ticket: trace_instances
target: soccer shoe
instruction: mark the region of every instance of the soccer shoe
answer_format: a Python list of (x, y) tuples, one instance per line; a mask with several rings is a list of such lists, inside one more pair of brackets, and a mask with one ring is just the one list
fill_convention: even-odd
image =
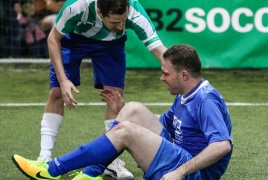
[(101, 176), (95, 177), (91, 177), (87, 175), (82, 173), (82, 172), (83, 171), (79, 172), (74, 171), (74, 172), (75, 173), (70, 176), (74, 175), (75, 177), (71, 180), (103, 180)]
[(45, 162), (52, 160), (51, 158), (48, 158), (41, 156), (37, 158), (37, 161), (47, 161)]
[(130, 172), (124, 167), (125, 163), (121, 160), (117, 158), (118, 159), (116, 159), (105, 169), (104, 174), (104, 175), (113, 177), (114, 178), (120, 180), (130, 180), (134, 179), (134, 177), (132, 173)]
[(49, 166), (46, 162), (47, 161), (34, 161), (26, 159), (18, 155), (13, 155), (12, 158), (13, 163), (14, 163), (21, 172), (32, 180), (42, 180), (46, 179), (53, 180), (60, 180), (61, 178), (61, 176), (53, 177), (49, 174), (48, 170)]

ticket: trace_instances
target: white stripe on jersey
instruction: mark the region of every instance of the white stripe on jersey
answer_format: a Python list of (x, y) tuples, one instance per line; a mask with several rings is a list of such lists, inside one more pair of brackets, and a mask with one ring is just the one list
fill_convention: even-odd
[(199, 89), (207, 85), (209, 85), (209, 83), (206, 79), (192, 94), (185, 98), (182, 96), (181, 100), (181, 104), (183, 104), (191, 97), (196, 94)]
[[(105, 28), (102, 20), (97, 13), (97, 0), (72, 0), (68, 6), (61, 10), (57, 17), (57, 21), (55, 24), (56, 29), (61, 33), (65, 35), (67, 33), (73, 33), (80, 34), (88, 38), (93, 38), (98, 40), (107, 41), (111, 41), (120, 38), (120, 35), (109, 31)], [(147, 47), (150, 51), (156, 47), (162, 44), (161, 40), (158, 37), (154, 27), (151, 21), (146, 16), (148, 15), (142, 14), (147, 12), (143, 9), (139, 13), (139, 8), (142, 8), (138, 1), (132, 0), (129, 9), (128, 22), (124, 27), (123, 31), (121, 36), (125, 34), (126, 29), (132, 29), (136, 33), (138, 37)], [(96, 12), (90, 12), (94, 10), (89, 8), (92, 2), (95, 4), (94, 11)], [(93, 13), (95, 17), (89, 20), (89, 16)], [(82, 24), (87, 24), (87, 26), (83, 26)], [(82, 19), (76, 19), (80, 17)]]
[[(85, 12), (88, 6), (85, 4), (86, 2), (83, 4), (82, 4), (78, 1), (76, 1), (76, 2), (65, 8), (65, 9), (62, 13), (62, 15), (58, 21), (57, 20), (56, 26), (57, 30), (61, 33), (64, 34), (66, 34), (61, 31), (65, 28), (65, 26), (66, 22), (70, 19), (77, 15), (78, 14), (74, 11), (78, 10), (83, 9)], [(82, 22), (78, 22), (78, 24), (84, 23)]]
[[(145, 43), (149, 40), (153, 39), (155, 35), (156, 37), (157, 35), (155, 31), (153, 31), (153, 28), (147, 18), (144, 17), (140, 12), (136, 11), (134, 7), (130, 6), (129, 11), (130, 11), (129, 14), (128, 19), (134, 22), (134, 23), (139, 25), (139, 27), (141, 27), (144, 31), (146, 33), (146, 37), (148, 37), (148, 39), (143, 40), (143, 43)], [(133, 29), (137, 34), (139, 31), (140, 30), (134, 29)], [(146, 30), (145, 28), (146, 26)]]

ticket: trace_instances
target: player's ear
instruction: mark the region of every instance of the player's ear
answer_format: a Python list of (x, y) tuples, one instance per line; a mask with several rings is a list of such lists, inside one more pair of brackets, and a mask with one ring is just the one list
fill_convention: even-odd
[(97, 14), (102, 18), (103, 18), (102, 14), (99, 8), (97, 8)]
[(188, 71), (184, 70), (182, 70), (181, 73), (182, 78), (184, 81), (188, 80), (190, 75)]

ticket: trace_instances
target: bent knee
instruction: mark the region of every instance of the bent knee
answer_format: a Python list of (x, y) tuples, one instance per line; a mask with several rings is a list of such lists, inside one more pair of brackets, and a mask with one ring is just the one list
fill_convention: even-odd
[(135, 113), (141, 112), (144, 108), (146, 108), (142, 103), (138, 102), (131, 101), (127, 103), (126, 103), (124, 107), (124, 108), (128, 110), (128, 112)]
[(127, 121), (123, 121), (121, 122), (112, 129), (117, 130), (119, 130), (123, 132), (125, 132), (125, 134), (129, 134), (133, 127), (132, 124), (134, 123)]
[(51, 88), (49, 95), (49, 99), (53, 101), (61, 101), (62, 100), (62, 96), (61, 91), (59, 87), (53, 87), (55, 88)]
[(128, 121), (123, 121), (121, 122), (114, 127), (116, 129), (125, 129), (129, 127), (131, 123)]

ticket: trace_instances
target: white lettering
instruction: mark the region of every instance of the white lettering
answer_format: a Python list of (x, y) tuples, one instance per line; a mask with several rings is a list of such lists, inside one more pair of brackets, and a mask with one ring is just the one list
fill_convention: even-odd
[(247, 23), (243, 28), (240, 23), (240, 18), (241, 14), (243, 14), (247, 17), (253, 17), (253, 13), (250, 9), (246, 8), (240, 8), (236, 10), (235, 10), (232, 15), (232, 27), (238, 32), (245, 33), (251, 31), (253, 28), (253, 24), (251, 23)]
[[(230, 25), (230, 17), (228, 11), (222, 8), (215, 8), (213, 9), (208, 13), (207, 18), (207, 23), (208, 27), (212, 32), (219, 33), (225, 32), (229, 27)], [(220, 14), (222, 18), (222, 22), (221, 26), (217, 27), (215, 24), (215, 16), (218, 14)]]
[(255, 25), (257, 30), (261, 31), (259, 32), (267, 33), (268, 31), (268, 26), (265, 27), (262, 22), (263, 22), (263, 18), (264, 14), (268, 14), (268, 8), (263, 8), (259, 9), (256, 13), (256, 14), (254, 18)]
[[(197, 17), (200, 16), (205, 16), (205, 11), (203, 9), (199, 8), (192, 8), (187, 11), (186, 12), (185, 16), (186, 20), (187, 20), (191, 23), (193, 23), (197, 25), (195, 26), (192, 24), (186, 24), (185, 27), (187, 31), (194, 33), (198, 33), (204, 31), (206, 27), (206, 23), (204, 19)], [(199, 15), (197, 16), (194, 15)]]
[[(189, 32), (194, 33), (198, 33), (202, 32), (207, 29), (215, 33), (221, 33), (225, 32), (232, 26), (235, 31), (241, 33), (246, 33), (252, 31), (254, 27), (259, 31), (264, 33), (268, 33), (268, 25), (267, 21), (268, 13), (268, 7), (262, 8), (256, 11), (255, 16), (251, 9), (247, 8), (241, 8), (235, 9), (231, 15), (226, 9), (219, 7), (210, 10), (207, 14), (203, 9), (199, 8), (192, 8), (188, 9), (185, 13), (185, 18), (187, 22), (185, 25), (185, 29)], [(218, 21), (218, 16), (220, 16), (222, 20), (220, 24)], [(266, 20), (263, 18), (266, 17)], [(245, 16), (246, 18), (242, 17)]]

